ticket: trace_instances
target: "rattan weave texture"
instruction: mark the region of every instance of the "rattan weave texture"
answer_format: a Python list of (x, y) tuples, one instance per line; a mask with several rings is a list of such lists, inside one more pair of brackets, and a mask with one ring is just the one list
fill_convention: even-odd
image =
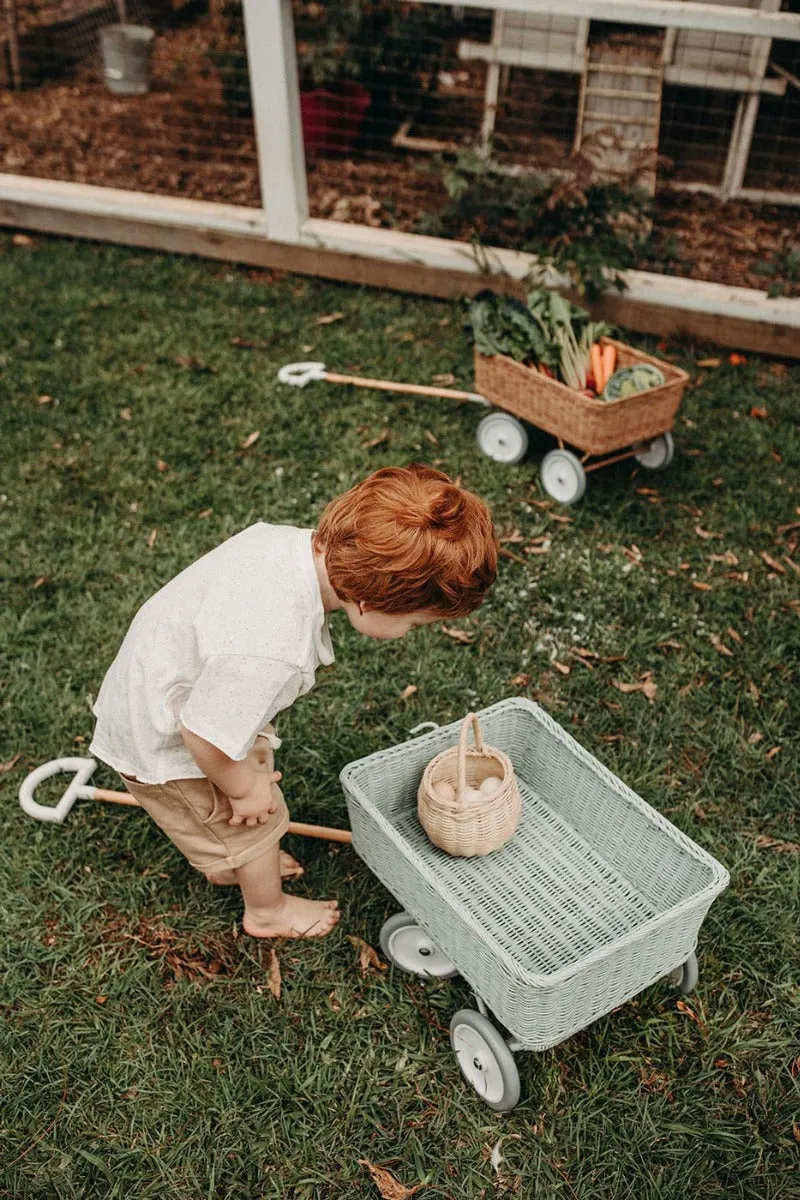
[(726, 869), (619, 780), (533, 702), (514, 697), (478, 713), (486, 740), (506, 753), (513, 763), (522, 798), (522, 816), (515, 836), (501, 849), (480, 859), (453, 858), (431, 845), (417, 819), (416, 798), (420, 779), (431, 758), (457, 740), (460, 722), (349, 764), (341, 773), (356, 851), (401, 904), (418, 921), (507, 1029), (528, 1049), (547, 1049), (626, 1001), (690, 957), (707, 910), (729, 881)]

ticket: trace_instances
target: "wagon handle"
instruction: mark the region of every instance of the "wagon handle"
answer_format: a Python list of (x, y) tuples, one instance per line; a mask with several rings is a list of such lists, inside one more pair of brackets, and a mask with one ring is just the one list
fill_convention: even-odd
[[(53, 760), (40, 766), (29, 773), (20, 786), (19, 797), (21, 807), (30, 816), (38, 820), (62, 824), (78, 799), (93, 799), (133, 807), (141, 807), (131, 794), (96, 787), (88, 783), (97, 766), (96, 760), (89, 758), (71, 757)], [(38, 784), (60, 772), (72, 772), (74, 776), (56, 806), (41, 804), (33, 797)], [(294, 822), (289, 822), (288, 833), (347, 844), (352, 842), (351, 831)]]
[(468, 736), (471, 725), (472, 728), (475, 747), (480, 753), (484, 753), (485, 747), (479, 721), (477, 716), (474, 712), (468, 714), (463, 721), (459, 740), (457, 764), (457, 785), (458, 799), (463, 803), (465, 799), (466, 787), (466, 755)]
[(341, 374), (328, 371), (323, 362), (299, 362), (287, 364), (278, 370), (278, 381), (284, 384), (301, 388), (312, 382), (322, 381), (396, 393), (436, 397), (489, 406), (489, 401), (479, 393), (434, 386), (400, 382)]

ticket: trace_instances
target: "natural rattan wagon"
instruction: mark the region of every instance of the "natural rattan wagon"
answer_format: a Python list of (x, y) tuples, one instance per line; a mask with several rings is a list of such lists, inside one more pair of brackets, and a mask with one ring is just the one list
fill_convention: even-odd
[(383, 952), (396, 966), (425, 977), (464, 976), (475, 993), (478, 1010), (457, 1011), (450, 1025), (451, 1043), (463, 1074), (492, 1109), (513, 1109), (521, 1090), (513, 1052), (551, 1048), (666, 976), (687, 993), (697, 981), (696, 941), (710, 904), (729, 882), (726, 870), (597, 761), (532, 701), (509, 698), (478, 713), (486, 740), (510, 757), (522, 797), (522, 815), (514, 837), (501, 849), (483, 858), (454, 858), (431, 845), (417, 818), (417, 788), (430, 759), (457, 740), (460, 722), (349, 764), (341, 774), (357, 853), (406, 910), (385, 922), (380, 936)]
[(540, 428), (557, 438), (560, 447), (549, 452), (541, 462), (540, 475), (545, 492), (563, 504), (579, 502), (585, 492), (587, 474), (604, 466), (632, 457), (644, 468), (654, 470), (667, 468), (675, 454), (671, 431), (689, 375), (675, 366), (605, 337), (603, 342), (615, 346), (619, 368), (648, 364), (663, 377), (662, 385), (616, 400), (593, 399), (519, 362), (501, 355), (488, 357), (474, 351), (476, 390), (497, 408), (480, 422), (477, 435), (480, 450), (496, 461), (510, 464), (522, 460), (528, 448), (527, 424)]

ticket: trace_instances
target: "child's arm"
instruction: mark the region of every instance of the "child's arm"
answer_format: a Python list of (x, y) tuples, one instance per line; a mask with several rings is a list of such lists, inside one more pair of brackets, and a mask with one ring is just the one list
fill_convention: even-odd
[(229, 824), (234, 825), (245, 823), (249, 826), (266, 822), (278, 805), (272, 793), (272, 784), (280, 780), (281, 774), (275, 771), (270, 774), (256, 773), (246, 761), (235, 761), (211, 743), (181, 725), (180, 730), (184, 744), (205, 776), (229, 797), (233, 811)]

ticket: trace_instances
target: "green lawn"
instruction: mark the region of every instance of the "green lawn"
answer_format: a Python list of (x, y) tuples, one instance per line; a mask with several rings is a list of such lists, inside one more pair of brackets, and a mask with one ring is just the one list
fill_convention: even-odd
[[(593, 475), (583, 504), (568, 511), (543, 502), (534, 460), (501, 468), (476, 451), (477, 408), (325, 386), (289, 391), (274, 380), (284, 361), (320, 357), (333, 368), (426, 382), (441, 374), (471, 387), (470, 355), (456, 306), (166, 256), (53, 240), (20, 246), (0, 237), (1, 526), (3, 587), (0, 621), (1, 898), (4, 933), (0, 1078), (0, 1193), (3, 1197), (348, 1200), (379, 1196), (363, 1161), (380, 1164), (421, 1197), (534, 1197), (538, 1200), (769, 1200), (800, 1195), (798, 920), (798, 573), (800, 367), (756, 361), (697, 368), (715, 350), (686, 344), (666, 349), (694, 375), (676, 429), (677, 456), (668, 473), (650, 476), (624, 463)], [(460, 980), (427, 986), (391, 970), (360, 969), (357, 937), (376, 946), (382, 921), (399, 906), (351, 851), (298, 841), (310, 894), (340, 897), (342, 926), (327, 942), (280, 945), (281, 999), (268, 990), (269, 947), (240, 934), (238, 896), (204, 884), (143, 814), (83, 801), (61, 828), (24, 817), (15, 800), (23, 774), (44, 759), (87, 752), (93, 697), (137, 606), (181, 567), (256, 519), (312, 524), (325, 501), (378, 466), (415, 459), (439, 464), (489, 499), (511, 552), (486, 606), (466, 623), (468, 646), (432, 626), (395, 645), (372, 644), (335, 619), (336, 666), (281, 721), (285, 791), (295, 818), (346, 824), (338, 772), (347, 761), (399, 741), (421, 720), (447, 721), (511, 694), (531, 695), (610, 768), (731, 869), (732, 881), (700, 932), (700, 987), (686, 1002), (663, 984), (548, 1053), (519, 1056), (524, 1099), (509, 1117), (493, 1115), (462, 1082), (446, 1036), (450, 1015), (470, 999)], [(611, 684), (640, 682), (651, 671), (655, 700)], [(116, 785), (104, 767), (95, 780)]]

